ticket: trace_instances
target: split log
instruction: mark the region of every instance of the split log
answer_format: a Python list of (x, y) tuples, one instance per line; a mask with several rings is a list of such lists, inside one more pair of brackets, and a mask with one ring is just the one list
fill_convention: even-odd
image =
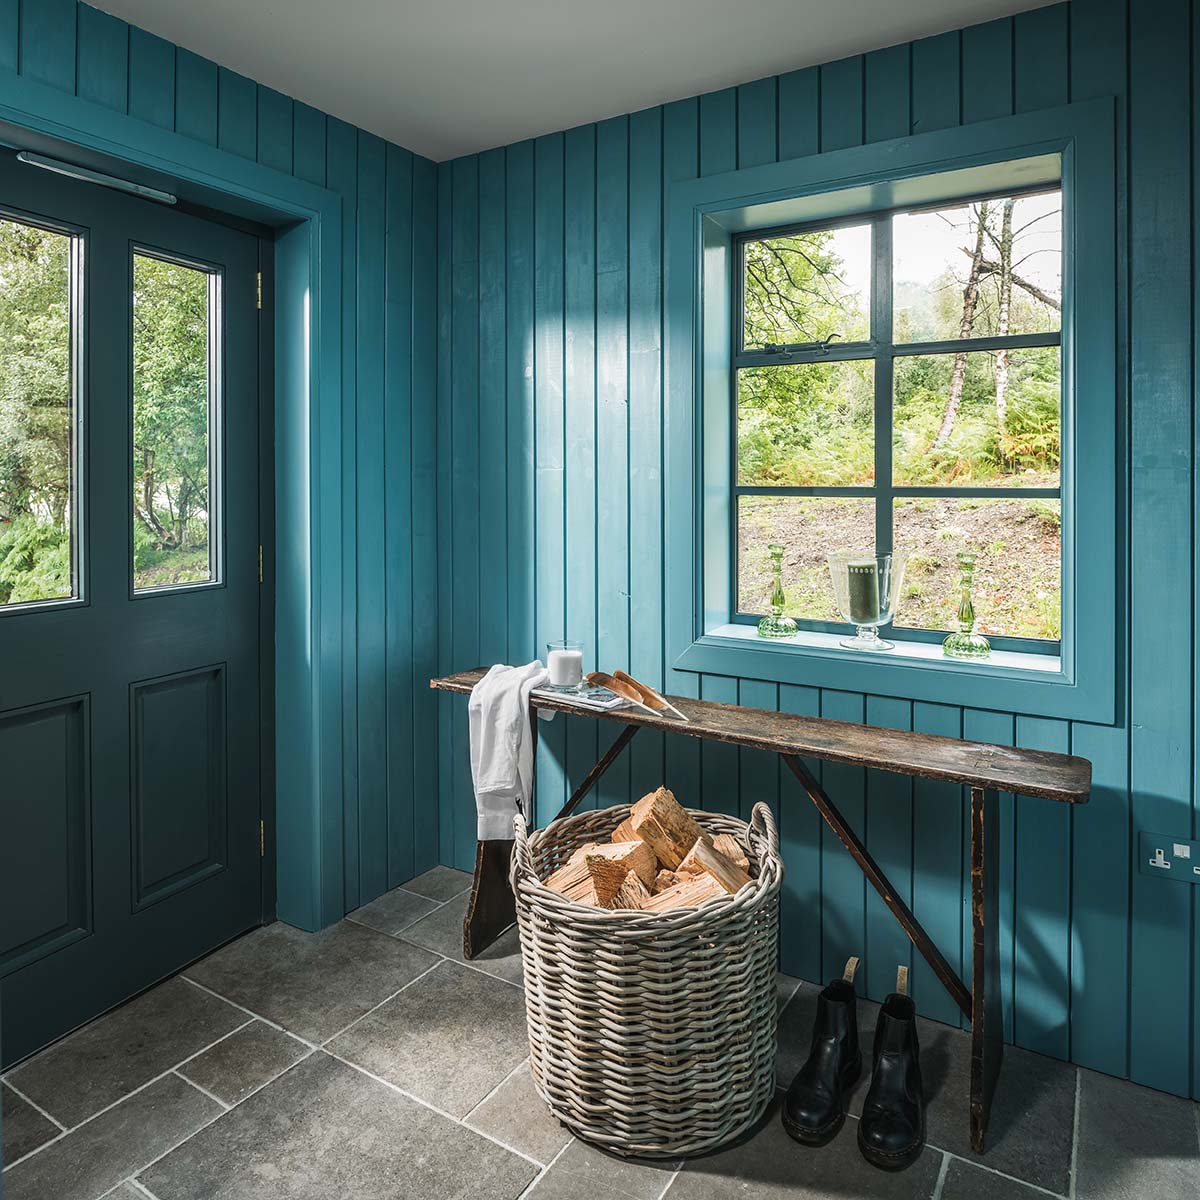
[(733, 834), (716, 834), (712, 839), (713, 847), (742, 870), (747, 872), (749, 868), (749, 860), (746, 852)]
[(607, 907), (615, 909), (641, 909), (645, 906), (645, 902), (651, 898), (651, 894), (635, 870), (631, 870), (626, 873), (624, 881), (611, 902)]
[(660, 869), (657, 873), (652, 889), (652, 893), (658, 893), (670, 887), (679, 882), (679, 878), (676, 873), (665, 869)]
[(708, 876), (715, 880), (725, 892), (732, 894), (751, 880), (749, 874), (730, 860), (704, 838), (697, 840), (679, 865), (678, 872), (681, 876)]
[(626, 871), (635, 871), (643, 885), (648, 887), (653, 884), (658, 868), (654, 853), (647, 843), (635, 838), (628, 841), (605, 843), (590, 843), (581, 847), (571, 856), (569, 863), (574, 863), (588, 856), (604, 857), (618, 864)]
[(661, 787), (643, 797), (633, 806), (629, 822), (636, 836), (649, 845), (662, 866), (674, 871), (697, 840), (706, 838), (703, 831), (679, 804), (668, 789)]
[(604, 856), (587, 854), (578, 861), (573, 860), (555, 872), (544, 881), (547, 886), (574, 901), (599, 907), (608, 907), (623, 885), (628, 873), (623, 866)]
[(638, 840), (632, 824), (632, 816), (625, 819), (613, 832), (610, 839), (614, 843), (622, 843), (634, 840)]
[(643, 910), (661, 912), (681, 907), (698, 905), (706, 900), (726, 894), (724, 887), (712, 876), (705, 873), (698, 875), (685, 877), (682, 881), (648, 898), (643, 904)]

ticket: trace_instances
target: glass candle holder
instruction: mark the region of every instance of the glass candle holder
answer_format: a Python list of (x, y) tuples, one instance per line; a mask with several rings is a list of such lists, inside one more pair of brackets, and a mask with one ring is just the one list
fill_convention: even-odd
[(904, 552), (887, 554), (873, 554), (866, 552), (843, 551), (827, 555), (836, 604), (844, 620), (857, 626), (856, 637), (844, 640), (839, 644), (850, 649), (877, 651), (894, 649), (894, 644), (880, 639), (877, 628), (892, 621), (899, 601), (908, 554)]
[(581, 688), (583, 680), (583, 654), (584, 646), (582, 642), (570, 640), (556, 640), (547, 643), (547, 655), (546, 664), (549, 677), (549, 686), (560, 691), (576, 691)]
[(770, 556), (773, 577), (770, 607), (770, 615), (762, 618), (757, 627), (758, 636), (766, 638), (782, 638), (793, 637), (798, 631), (796, 620), (784, 615), (785, 596), (782, 584), (782, 562), (786, 547), (778, 543), (771, 543), (767, 548)]
[(965, 659), (987, 659), (990, 655), (990, 643), (986, 637), (975, 630), (976, 617), (972, 598), (973, 576), (977, 557), (972, 551), (958, 552), (957, 559), (960, 570), (959, 591), (960, 595), (957, 617), (959, 629), (946, 637), (943, 643), (943, 652), (946, 657)]

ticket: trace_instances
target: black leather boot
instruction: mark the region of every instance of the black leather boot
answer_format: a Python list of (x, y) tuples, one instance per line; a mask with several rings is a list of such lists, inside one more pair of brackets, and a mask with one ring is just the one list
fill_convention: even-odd
[(836, 1135), (845, 1121), (847, 1093), (861, 1073), (862, 1059), (859, 1042), (853, 976), (859, 960), (853, 958), (848, 962), (844, 977), (831, 983), (819, 994), (809, 1057), (790, 1085), (782, 1109), (782, 1124), (788, 1134), (798, 1141), (811, 1146), (822, 1146)]
[(925, 1112), (914, 1004), (907, 995), (907, 969), (902, 967), (898, 973), (897, 991), (887, 997), (881, 1009), (875, 1034), (873, 1075), (858, 1128), (858, 1143), (863, 1156), (875, 1166), (888, 1170), (900, 1170), (910, 1165), (920, 1154), (925, 1142)]

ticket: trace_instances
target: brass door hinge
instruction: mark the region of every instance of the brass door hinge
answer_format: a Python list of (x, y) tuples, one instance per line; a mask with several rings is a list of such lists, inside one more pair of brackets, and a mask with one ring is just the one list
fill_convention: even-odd
[(263, 310), (263, 280), (262, 273), (260, 270), (257, 274), (257, 309)]
[(260, 858), (265, 858), (265, 822), (260, 819)]
[(263, 559), (263, 548), (261, 543), (258, 548), (258, 580), (260, 585), (264, 582)]

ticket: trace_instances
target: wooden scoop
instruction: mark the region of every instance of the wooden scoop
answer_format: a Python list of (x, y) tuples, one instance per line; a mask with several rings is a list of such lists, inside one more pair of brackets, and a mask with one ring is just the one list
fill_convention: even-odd
[(623, 671), (618, 670), (612, 675), (602, 672), (595, 672), (587, 675), (587, 682), (592, 685), (605, 687), (653, 715), (663, 715), (667, 710), (685, 722), (689, 719), (653, 689), (635, 679)]

